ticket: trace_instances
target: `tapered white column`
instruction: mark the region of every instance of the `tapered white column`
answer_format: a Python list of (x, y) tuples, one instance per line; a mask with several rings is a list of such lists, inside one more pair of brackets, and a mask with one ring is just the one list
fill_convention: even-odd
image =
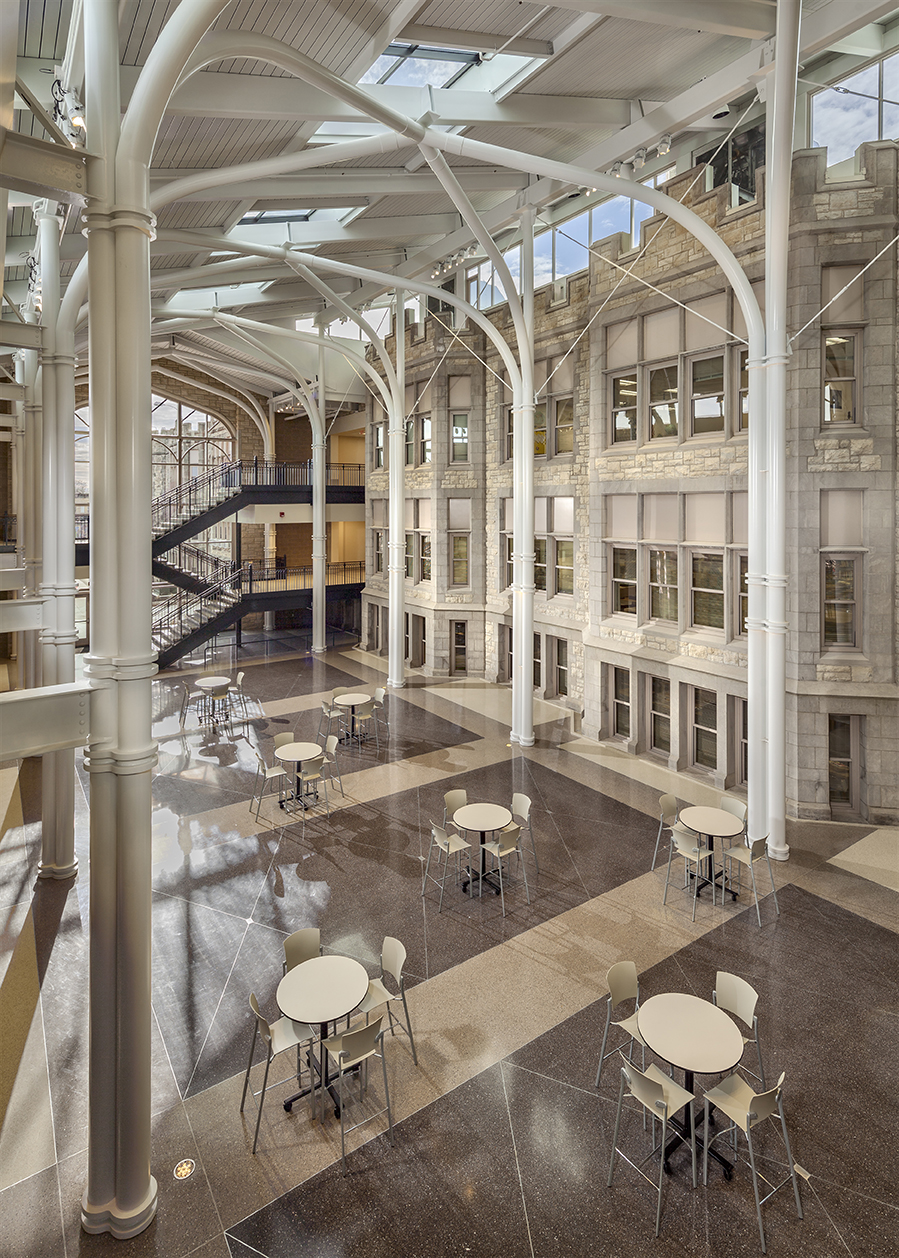
[(777, 7), (774, 91), (767, 102), (766, 251), (767, 399), (768, 435), (767, 562), (767, 713), (768, 761), (767, 772), (769, 853), (774, 859), (787, 860), (790, 851), (785, 839), (786, 742), (785, 729), (786, 664), (786, 374), (788, 347), (787, 322), (787, 290), (794, 114), (799, 42), (800, 0), (780, 0)]
[(150, 1172), (151, 771), (156, 751), (150, 736), (150, 678), (156, 669), (150, 638), (150, 489), (149, 218), (138, 188), (116, 188), (115, 163), (120, 127), (117, 0), (87, 0), (85, 7), (86, 96), (89, 163), (88, 251), (90, 323), (92, 633), (86, 674), (101, 685), (94, 699), (88, 764), (91, 778), (90, 1017), (88, 1173), (81, 1214), (83, 1229), (126, 1238), (141, 1232), (156, 1214), (157, 1186)]
[(391, 403), (388, 415), (388, 667), (388, 687), (401, 689), (405, 684), (404, 647), (405, 579), (404, 458), (405, 334), (405, 292), (397, 288), (395, 298), (395, 348), (397, 388), (391, 391)]
[(534, 606), (534, 425), (535, 403), (534, 372), (534, 210), (530, 206), (522, 213), (521, 274), (522, 321), (526, 336), (518, 339), (521, 371), (521, 394), (518, 411), (514, 413), (513, 436), (513, 673), (512, 681), (513, 721), (510, 740), (525, 746), (533, 746), (533, 628)]
[(310, 415), (312, 430), (312, 612), (313, 627), (312, 649), (315, 654), (326, 650), (326, 563), (326, 470), (327, 458), (326, 439), (327, 417), (325, 374), (325, 327), (321, 323), (319, 331), (317, 395), (315, 399), (317, 421)]

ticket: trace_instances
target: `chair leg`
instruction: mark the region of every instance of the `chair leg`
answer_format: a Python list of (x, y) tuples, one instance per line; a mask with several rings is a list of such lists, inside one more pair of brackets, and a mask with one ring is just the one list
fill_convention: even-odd
[(757, 887), (754, 872), (754, 868), (750, 862), (750, 873), (751, 877), (757, 917), (759, 928), (762, 924), (761, 921), (758, 897)]
[(777, 916), (779, 914), (779, 904), (778, 904), (770, 859), (766, 847), (765, 855), (768, 867), (768, 870), (771, 883), (772, 893), (774, 899)]
[(751, 1134), (751, 1130), (747, 1128), (746, 1135), (748, 1146), (758, 1224), (760, 1236), (762, 1254), (766, 1253), (766, 1243), (761, 1211), (761, 1206), (758, 1187), (758, 1180)]
[(248, 1063), (240, 1106), (239, 1112), (243, 1112), (247, 1090), (249, 1082), (255, 1048), (256, 1038), (258, 1031), (258, 1024), (254, 1017), (254, 1026)]
[[(695, 922), (696, 904), (700, 873), (700, 866), (698, 858), (695, 864), (695, 866), (693, 901), (692, 914), (692, 921)], [(689, 868), (688, 864), (685, 860), (685, 869)]]
[(523, 854), (519, 847), (519, 859), (521, 870), (526, 892), (526, 900), (528, 905), (530, 905), (529, 889), (527, 880), (525, 864)]
[[(438, 912), (442, 912), (442, 906), (445, 890), (445, 884), (448, 873), (449, 850), (444, 851), (443, 871), (443, 875), (441, 879), (441, 891), (438, 908)], [(440, 867), (440, 861), (438, 855), (438, 870)]]
[(655, 868), (664, 822), (663, 817), (660, 820), (655, 847), (654, 854), (651, 866), (651, 871)]
[(669, 851), (663, 900), (663, 906), (666, 904), (669, 885), (671, 864), (674, 848), (673, 839), (669, 849)]
[[(391, 1144), (395, 1143), (392, 1118), (392, 1112), (390, 1103), (388, 1082), (386, 1066), (386, 1055), (382, 1044), (381, 1058), (385, 1092), (385, 1099), (388, 1116), (389, 1132), (389, 1137)], [(413, 1055), (414, 1053), (414, 1044), (413, 1046)]]
[(662, 1192), (664, 1177), (664, 1153), (667, 1140), (667, 1106), (663, 1110), (661, 1121), (661, 1139), (657, 1207), (655, 1235), (658, 1237), (660, 1232), (660, 1225), (662, 1198)]
[(619, 1096), (612, 1142), (612, 1150), (607, 1181), (607, 1187), (611, 1187), (613, 1180), (614, 1167), (617, 1153), (617, 1145), (623, 1101), (624, 1089), (624, 1076), (622, 1072), (619, 1092)]
[(267, 1058), (262, 1090), (259, 1096), (257, 1119), (252, 1150), (255, 1155), (257, 1145), (263, 1107), (267, 1084), (267, 1079), (272, 1058), (269, 1052)]
[[(345, 1113), (344, 1082), (344, 1071), (341, 1065), (339, 1071), (340, 1120), (341, 1124), (341, 1149), (342, 1171), (343, 1175), (346, 1176), (345, 1141)], [(322, 1117), (324, 1114), (324, 1097), (322, 1100)]]
[(499, 874), (502, 911), (502, 915), (505, 919), (504, 889), (503, 870), (503, 859), (501, 856), (496, 862), (498, 867)]
[(607, 1007), (607, 1016), (605, 1028), (603, 1036), (598, 1067), (594, 1086), (598, 1087), (602, 1068), (605, 1057), (605, 1051), (611, 1020), (611, 1007)]
[(798, 1218), (803, 1219), (803, 1213), (799, 1193), (799, 1189), (797, 1176), (792, 1156), (783, 1110), (782, 1100), (779, 1096), (778, 1101), (778, 1106), (783, 1136), (787, 1154), (787, 1159), (790, 1170), (797, 1210)]

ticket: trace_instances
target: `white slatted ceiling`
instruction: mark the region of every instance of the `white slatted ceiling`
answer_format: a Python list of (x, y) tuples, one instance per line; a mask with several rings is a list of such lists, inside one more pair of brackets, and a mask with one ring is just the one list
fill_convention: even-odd
[(280, 153), (296, 131), (295, 123), (290, 122), (188, 117), (169, 117), (164, 121), (153, 155), (153, 165), (168, 168), (222, 167), (265, 158)]
[[(416, 24), (500, 34), (507, 39), (515, 35), (541, 11), (542, 5), (520, 3), (516, 0), (488, 4), (474, 3), (469, 0), (435, 0), (418, 12), (414, 20)], [(524, 38), (552, 40), (578, 16), (574, 10), (552, 9), (526, 30)]]
[[(20, 0), (19, 15), (19, 34), (17, 55), (32, 58), (44, 58), (61, 59), (65, 51), (67, 34), (69, 28), (72, 0)], [(13, 0), (3, 0), (4, 4)]]

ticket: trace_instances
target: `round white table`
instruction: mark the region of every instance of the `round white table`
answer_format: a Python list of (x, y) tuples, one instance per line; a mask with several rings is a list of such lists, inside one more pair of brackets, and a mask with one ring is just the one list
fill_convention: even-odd
[(350, 710), (350, 727), (345, 737), (345, 741), (349, 741), (356, 736), (356, 730), (355, 711), (357, 707), (371, 701), (372, 695), (362, 692), (346, 692), (335, 697), (333, 703), (339, 707)]
[[(365, 967), (351, 958), (340, 956), (326, 956), (313, 958), (291, 969), (282, 979), (277, 988), (276, 999), (281, 1013), (295, 1021), (319, 1025), (322, 1044), (319, 1076), (323, 1087), (329, 1089), (339, 1117), (339, 1100), (330, 1083), (327, 1051), (323, 1045), (328, 1033), (328, 1024), (349, 1014), (362, 1000), (368, 990), (369, 979)], [(284, 1107), (289, 1113), (294, 1101), (307, 1094), (307, 1088), (284, 1101)]]
[[(317, 758), (323, 754), (323, 749), (318, 743), (304, 742), (292, 742), (283, 745), (275, 750), (274, 756), (286, 764), (293, 764), (298, 767), (295, 784), (295, 799), (303, 803), (299, 777), (299, 767), (303, 762)], [(281, 801), (281, 808), (285, 807), (286, 801)]]
[(213, 722), (215, 721), (217, 702), (221, 702), (227, 712), (230, 708), (230, 699), (229, 690), (231, 683), (230, 676), (203, 676), (196, 680), (196, 687), (204, 692), (206, 697), (205, 701), (211, 705), (211, 714)]
[[(453, 825), (460, 829), (479, 832), (480, 836), (480, 877), (487, 877), (485, 870), (485, 856), (483, 848), (488, 833), (502, 829), (512, 821), (512, 812), (506, 807), (489, 803), (471, 803), (458, 808), (450, 819)], [(499, 886), (493, 886), (495, 893), (500, 894)], [(469, 866), (469, 878), (473, 878), (473, 872)], [(467, 884), (463, 882), (462, 891), (466, 889)]]
[[(684, 993), (665, 993), (650, 998), (637, 1010), (637, 1025), (641, 1036), (650, 1050), (675, 1067), (684, 1070), (684, 1087), (694, 1093), (694, 1074), (728, 1074), (740, 1061), (744, 1047), (742, 1034), (729, 1015), (709, 1001)], [(730, 1178), (733, 1165), (711, 1148), (709, 1154), (723, 1165), (726, 1178)], [(666, 1161), (673, 1147), (682, 1147), (676, 1139), (669, 1143), (665, 1151)], [(680, 1133), (688, 1139), (689, 1135), (685, 1125)]]
[[(690, 806), (681, 810), (678, 815), (678, 820), (697, 834), (708, 839), (710, 854), (708, 860), (708, 871), (704, 882), (713, 886), (713, 902), (714, 900), (714, 839), (732, 837), (743, 832), (744, 822), (731, 813), (719, 808), (700, 806)], [(737, 893), (729, 888), (725, 888), (722, 881), (722, 907), (724, 890), (729, 890), (733, 900), (737, 899)]]

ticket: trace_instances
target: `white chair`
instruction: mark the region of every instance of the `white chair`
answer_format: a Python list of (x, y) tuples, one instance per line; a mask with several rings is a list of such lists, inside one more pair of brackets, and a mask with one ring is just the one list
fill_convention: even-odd
[(297, 966), (321, 955), (320, 928), (301, 928), (285, 938), (283, 942), (284, 954), (283, 970), (285, 974)]
[(722, 854), (726, 882), (728, 877), (728, 866), (730, 866), (730, 881), (733, 877), (733, 862), (737, 862), (741, 871), (744, 866), (749, 869), (754, 894), (758, 925), (761, 927), (757, 885), (754, 870), (755, 865), (764, 859), (767, 864), (776, 911), (779, 916), (779, 908), (770, 860), (767, 849), (768, 835), (762, 838), (751, 841), (749, 846), (735, 845), (725, 849)]
[(677, 821), (678, 807), (677, 798), (671, 794), (663, 794), (659, 800), (660, 819), (653, 859), (651, 869), (655, 868), (663, 829), (668, 828), (674, 833), (678, 833), (684, 838), (695, 838), (694, 833)]
[[(252, 1092), (253, 1098), (258, 1098), (258, 1111), (252, 1150), (255, 1155), (265, 1094), (270, 1087), (301, 1080), (301, 1047), (312, 1044), (316, 1037), (316, 1030), (307, 1024), (295, 1022), (284, 1016), (271, 1024), (261, 1015), (255, 995), (251, 993), (249, 1001), (254, 1018), (254, 1030), (239, 1112), (243, 1112), (253, 1063), (257, 1035), (261, 1037), (268, 1050), (262, 1089), (258, 1092)], [(270, 1066), (274, 1057), (291, 1048), (297, 1048), (297, 1068), (296, 1075), (269, 1085), (267, 1083)], [(314, 1116), (314, 1090), (310, 1089)]]
[(187, 714), (191, 706), (195, 708), (199, 720), (202, 720), (205, 709), (207, 696), (205, 691), (198, 688), (191, 690), (187, 683), (182, 683), (182, 697), (179, 716), (179, 725), (183, 726)]
[[(417, 1066), (417, 1056), (406, 997), (402, 968), (406, 958), (406, 949), (399, 940), (391, 937), (384, 937), (380, 961), (381, 970), (380, 977), (370, 980), (367, 993), (354, 1013), (365, 1014), (367, 1024), (371, 1011), (386, 1004), (391, 1034), (395, 1034), (396, 1025), (409, 1036), (414, 1062)], [(390, 975), (399, 989), (393, 993), (384, 983), (385, 975)], [(392, 1005), (402, 1002), (404, 1021), (394, 1014)]]
[(275, 752), (281, 747), (295, 741), (294, 733), (285, 732), (274, 735), (273, 745)]
[(242, 686), (245, 672), (241, 671), (237, 674), (235, 682), (229, 686), (229, 696), (232, 707), (236, 704), (240, 705), (245, 718), (249, 717), (247, 698)]
[(321, 737), (322, 725), (327, 723), (327, 728), (326, 732), (330, 734), (332, 722), (337, 721), (339, 731), (341, 727), (345, 714), (344, 709), (335, 705), (332, 701), (323, 700), (321, 704), (321, 710), (320, 721), (316, 737)]
[(386, 691), (385, 687), (379, 687), (375, 689), (373, 697), (375, 715), (378, 722), (384, 724), (389, 737), (390, 728), (385, 703)]
[(766, 1085), (758, 1029), (758, 1019), (755, 1011), (759, 995), (750, 984), (740, 977), (723, 971), (718, 971), (712, 997), (715, 1005), (740, 1020), (752, 1030), (752, 1036), (742, 1035), (744, 1046), (750, 1043), (755, 1045), (759, 1066), (759, 1074), (756, 1075), (741, 1062), (741, 1067), (744, 1071), (760, 1081), (764, 1090)]
[[(300, 763), (298, 777), (298, 803), (303, 819), (303, 835), (305, 835), (305, 823), (307, 815), (319, 801), (318, 790), (320, 786), (324, 793), (324, 799), (328, 818), (330, 818), (330, 808), (327, 787), (327, 781), (323, 773), (325, 759), (324, 751), (318, 756)], [(308, 801), (311, 794), (314, 802)]]
[[(449, 867), (449, 856), (455, 857), (456, 877), (461, 878), (461, 852), (471, 849), (469, 842), (457, 834), (449, 833), (442, 827), (431, 821), (431, 842), (425, 867), (422, 886), (422, 897), (426, 892), (426, 885), (429, 880), (434, 881), (441, 888), (438, 912), (442, 911), (442, 904), (446, 881), (450, 874)], [(443, 876), (429, 875), (430, 863), (436, 848), (437, 854), (436, 868), (440, 869), (440, 854), (443, 853)], [(469, 882), (469, 896), (471, 891)]]
[[(645, 1071), (645, 1043), (639, 1033), (637, 1022), (637, 1011), (639, 1007), (639, 981), (634, 961), (620, 961), (607, 970), (606, 981), (609, 991), (607, 999), (606, 1021), (603, 1036), (599, 1061), (594, 1086), (598, 1087), (603, 1064), (606, 1058), (619, 1052), (619, 1046), (606, 1052), (606, 1046), (610, 1029), (613, 1026), (625, 1033), (631, 1039), (629, 1057), (630, 1061), (635, 1041), (642, 1047), (642, 1064)], [(615, 1008), (622, 1003), (630, 1000), (634, 1000), (634, 1012), (616, 1022), (612, 1022), (612, 1015)]]
[(357, 706), (351, 717), (351, 726), (354, 732), (354, 736), (360, 746), (364, 735), (364, 729), (369, 723), (373, 726), (378, 750), (380, 750), (379, 731), (378, 721), (375, 712), (374, 700), (372, 699)]
[(259, 752), (256, 752), (257, 768), (252, 795), (249, 807), (252, 814), (254, 802), (257, 802), (257, 789), (258, 791), (258, 801), (256, 811), (256, 819), (259, 820), (262, 800), (267, 786), (279, 782), (279, 799), (283, 801), (283, 788), (287, 777), (287, 773), (283, 766), (268, 767)]
[[(710, 1145), (721, 1136), (733, 1132), (735, 1149), (737, 1129), (743, 1131), (747, 1141), (762, 1253), (766, 1253), (766, 1242), (760, 1206), (788, 1182), (792, 1182), (798, 1217), (803, 1218), (797, 1177), (792, 1155), (783, 1111), (782, 1087), (785, 1076), (782, 1072), (775, 1088), (757, 1095), (739, 1074), (733, 1074), (704, 1094), (703, 1185), (707, 1185), (708, 1155)], [(770, 1186), (770, 1191), (760, 1199), (757, 1172), (751, 1132), (757, 1125), (776, 1114), (779, 1118), (786, 1152), (786, 1164), (790, 1172), (780, 1183)], [(731, 1120), (731, 1126), (716, 1131), (710, 1138), (709, 1127), (709, 1106), (713, 1106)]]
[[(345, 1148), (345, 1132), (353, 1130), (383, 1113), (387, 1112), (390, 1142), (394, 1143), (393, 1126), (383, 1042), (385, 1032), (381, 1030), (382, 1018), (323, 1041), (323, 1046), (337, 1067), (340, 1105), (342, 1173), (346, 1174)], [(382, 1066), (386, 1106), (350, 1127), (345, 1127), (346, 1101), (344, 1094), (344, 1082), (347, 1072), (357, 1069), (360, 1089), (359, 1096), (362, 1101), (367, 1084), (367, 1063), (372, 1056), (380, 1056)]]
[(447, 823), (452, 821), (452, 817), (457, 810), (467, 804), (467, 791), (464, 789), (456, 789), (444, 793), (444, 807), (443, 826), (446, 827)]
[[(692, 920), (695, 921), (696, 901), (701, 874), (700, 863), (709, 858), (711, 854), (707, 848), (697, 846), (697, 837), (692, 831), (685, 837), (673, 829), (669, 853), (663, 902), (666, 903), (670, 878), (672, 856), (677, 855), (685, 860), (685, 877), (691, 870), (694, 878)], [(711, 880), (713, 903), (715, 882)]]
[(532, 848), (535, 865), (535, 871), (539, 873), (539, 867), (534, 836), (532, 829), (530, 813), (532, 803), (529, 797), (522, 793), (512, 793), (511, 810), (514, 821), (521, 825), (522, 830), (526, 829)]
[(226, 683), (208, 692), (208, 708), (213, 724), (217, 722), (219, 712), (230, 721), (232, 713), (231, 702), (230, 683)]
[(336, 771), (342, 796), (345, 798), (345, 794), (339, 767), (336, 756), (336, 750), (339, 742), (338, 735), (329, 734), (326, 739), (324, 753), (324, 762), (329, 766), (329, 778), (333, 778), (334, 772)]
[[(642, 1170), (643, 1164), (658, 1151), (659, 1165), (655, 1235), (659, 1236), (668, 1126), (668, 1120), (687, 1106), (690, 1131), (689, 1140), (675, 1130), (677, 1137), (690, 1146), (692, 1158), (692, 1172), (693, 1188), (697, 1186), (695, 1123), (692, 1104), (694, 1094), (681, 1087), (653, 1064), (643, 1073), (622, 1057), (621, 1080), (612, 1144), (612, 1152), (607, 1183), (607, 1188), (612, 1186), (616, 1156), (620, 1156), (649, 1183), (654, 1183)], [(661, 1120), (661, 1142), (638, 1162), (633, 1162), (618, 1147), (618, 1137), (624, 1096), (626, 1087), (629, 1095), (639, 1102), (652, 1117), (652, 1134), (655, 1139), (655, 1119)]]
[[(745, 837), (748, 809), (747, 804), (743, 801), (725, 794), (721, 796), (719, 803), (719, 808), (734, 816), (743, 822), (743, 834)], [(732, 836), (732, 841), (739, 839), (739, 836)]]
[(521, 850), (521, 827), (513, 822), (498, 832), (496, 839), (481, 844), (481, 858), (479, 862), (479, 897), (481, 896), (484, 870), (483, 854), (488, 852), (492, 856), (499, 875), (502, 910), (502, 914), (505, 918), (503, 863), (514, 855), (518, 857), (526, 893), (527, 904), (530, 900), (525, 867)]

